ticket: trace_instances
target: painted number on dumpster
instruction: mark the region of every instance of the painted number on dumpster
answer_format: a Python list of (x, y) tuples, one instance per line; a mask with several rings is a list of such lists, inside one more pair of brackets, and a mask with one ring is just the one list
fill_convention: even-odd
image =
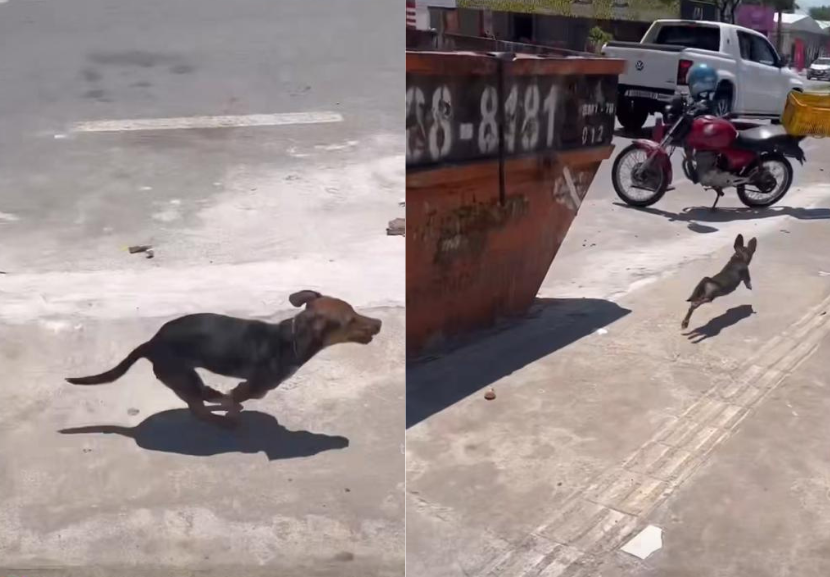
[(498, 156), (502, 133), (504, 140), (504, 155), (516, 155), (542, 151), (595, 146), (610, 143), (613, 126), (615, 87), (612, 80), (605, 77), (586, 77), (526, 76), (508, 77), (504, 82), (502, 99), (493, 78), (474, 77), (454, 78), (426, 76), (408, 78), (406, 97), (406, 159), (409, 166), (425, 165), (450, 161), (475, 160)]

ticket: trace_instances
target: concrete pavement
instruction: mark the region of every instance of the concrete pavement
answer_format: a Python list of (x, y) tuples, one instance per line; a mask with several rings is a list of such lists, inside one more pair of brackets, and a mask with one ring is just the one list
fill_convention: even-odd
[[(820, 416), (820, 374), (830, 300), (830, 262), (823, 248), (830, 239), (830, 186), (823, 171), (830, 152), (821, 141), (807, 141), (808, 167), (797, 167), (794, 188), (778, 207), (764, 212), (743, 210), (734, 195), (724, 198), (717, 213), (707, 211), (713, 197), (682, 181), (653, 208), (641, 212), (620, 205), (610, 185), (610, 162), (603, 165), (541, 291), (537, 308), (523, 322), (507, 323), (452, 353), (408, 367), (407, 381), (407, 567), (409, 576), (542, 577), (680, 575), (825, 575), (827, 526), (818, 513), (826, 484), (825, 428), (812, 422)], [(695, 312), (689, 332), (679, 330), (687, 298), (699, 278), (718, 272), (730, 255), (736, 234), (758, 238), (759, 248), (752, 266), (753, 292), (742, 289)], [(642, 562), (617, 549), (648, 523), (664, 528), (664, 548)], [(492, 385), (497, 399), (488, 402), (482, 393)]]
[[(223, 1), (13, 0), (0, 5), (0, 122), (0, 271), (0, 393), (0, 572), (4, 575), (288, 575), (402, 575), (403, 567), (404, 243), (384, 234), (387, 221), (404, 213), (399, 203), (404, 194), (403, 144), (399, 124), (403, 27), (389, 26), (400, 10), (384, 2)], [(344, 345), (327, 350), (264, 400), (248, 404), (240, 431), (226, 435), (195, 422), (143, 361), (113, 385), (87, 388), (67, 386), (63, 377), (105, 370), (172, 317), (200, 310), (276, 320), (294, 313), (287, 295), (307, 287), (343, 298), (384, 322), (383, 332), (370, 346)], [(289, 113), (335, 113), (343, 120), (321, 124), (95, 133), (72, 132), (77, 123), (203, 116), (283, 115)], [(128, 254), (128, 245), (153, 244), (154, 258)], [(205, 381), (224, 390), (235, 383), (208, 374)]]

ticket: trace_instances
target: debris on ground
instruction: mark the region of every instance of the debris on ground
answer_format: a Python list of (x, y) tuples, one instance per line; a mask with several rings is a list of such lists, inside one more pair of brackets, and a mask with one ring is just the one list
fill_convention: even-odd
[(387, 235), (392, 236), (405, 236), (405, 218), (396, 218), (389, 222), (387, 229)]
[(624, 552), (644, 560), (656, 551), (662, 548), (662, 529), (653, 525), (649, 525), (624, 545), (621, 549)]
[(130, 408), (127, 410), (127, 414), (131, 416), (133, 416), (138, 415), (140, 411), (138, 409), (134, 408)]
[(128, 248), (129, 253), (132, 254), (144, 253), (147, 259), (151, 259), (154, 258), (154, 252), (151, 245), (135, 245)]
[(493, 388), (491, 388), (485, 393), (484, 398), (489, 401), (493, 400), (497, 397)]

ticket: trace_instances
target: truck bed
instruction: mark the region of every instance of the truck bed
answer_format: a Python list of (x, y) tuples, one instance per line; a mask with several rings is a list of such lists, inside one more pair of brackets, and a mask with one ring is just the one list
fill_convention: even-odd
[(615, 48), (626, 48), (637, 49), (656, 50), (666, 52), (681, 52), (687, 49), (682, 46), (659, 44), (634, 42), (614, 41), (610, 41), (604, 46)]
[(619, 78), (620, 85), (654, 89), (658, 91), (669, 91), (673, 92), (676, 88), (677, 69), (680, 55), (685, 49), (679, 46), (668, 45), (645, 44), (629, 42), (610, 42), (603, 48), (603, 54), (616, 58), (621, 58), (627, 61), (626, 71)]

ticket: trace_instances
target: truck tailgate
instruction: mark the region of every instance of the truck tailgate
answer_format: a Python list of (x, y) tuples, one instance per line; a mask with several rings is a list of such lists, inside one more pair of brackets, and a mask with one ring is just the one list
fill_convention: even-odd
[(664, 90), (672, 90), (676, 89), (677, 66), (682, 48), (673, 46), (610, 42), (604, 48), (603, 53), (610, 57), (624, 59), (627, 63), (626, 70), (619, 78), (619, 84), (633, 87), (652, 88)]

